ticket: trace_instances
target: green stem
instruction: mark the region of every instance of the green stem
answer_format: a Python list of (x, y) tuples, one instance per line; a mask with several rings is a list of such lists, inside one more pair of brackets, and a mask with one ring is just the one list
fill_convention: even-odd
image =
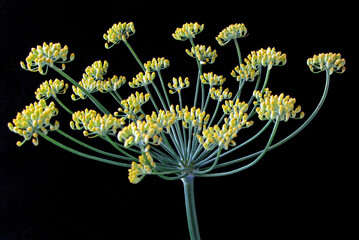
[(200, 240), (200, 236), (197, 219), (195, 204), (194, 193), (194, 176), (192, 175), (187, 175), (186, 177), (182, 178), (182, 180), (184, 188), (185, 202), (187, 217), (188, 226), (191, 239), (192, 240)]
[[(251, 142), (259, 136), (268, 128), (271, 123), (271, 121), (268, 121), (267, 123), (259, 132), (249, 139), (241, 144), (227, 151), (220, 156), (223, 157), (237, 150), (242, 147)], [(206, 164), (210, 161), (213, 161), (215, 153), (214, 151), (212, 154), (205, 159), (201, 161), (198, 163), (198, 167), (200, 167)], [(219, 164), (215, 167), (218, 168), (223, 167), (240, 162), (240, 159), (236, 159), (231, 161)]]
[(161, 83), (162, 89), (164, 93), (168, 106), (169, 107), (171, 106), (168, 95), (166, 89), (161, 73), (161, 72), (159, 69), (157, 72)]
[(97, 107), (105, 114), (110, 114), (110, 112), (90, 93), (84, 88), (76, 81), (68, 75), (63, 71), (55, 66), (51, 67), (57, 72), (64, 77), (74, 85), (79, 88), (85, 93), (96, 106)]
[(154, 82), (152, 82), (152, 86), (153, 86), (155, 90), (157, 95), (158, 95), (159, 98), (163, 108), (164, 108), (165, 111), (167, 111), (167, 108), (166, 103), (165, 103), (163, 98), (159, 90)]
[(132, 159), (128, 157), (121, 156), (116, 154), (109, 153), (105, 151), (98, 149), (87, 144), (67, 134), (59, 129), (56, 130), (56, 131), (65, 137), (74, 142), (88, 149), (101, 154), (111, 157), (117, 158), (119, 159), (131, 161)]
[(40, 131), (37, 131), (38, 134), (45, 139), (57, 146), (76, 155), (93, 160), (109, 164), (117, 166), (126, 167), (128, 168), (132, 166), (129, 164), (122, 163), (113, 161), (106, 159), (94, 156), (87, 154), (81, 152), (71, 148), (57, 141), (46, 135)]
[(73, 113), (70, 109), (65, 106), (62, 101), (60, 101), (55, 95), (51, 96), (56, 100), (58, 104), (62, 106), (64, 110), (65, 110), (70, 114), (72, 115)]
[(265, 154), (268, 151), (271, 144), (273, 140), (275, 135), (278, 128), (279, 122), (278, 117), (275, 121), (275, 125), (274, 126), (270, 137), (265, 148), (263, 149), (261, 153), (255, 160), (248, 164), (244, 166), (237, 169), (230, 171), (210, 174), (198, 175), (201, 177), (215, 177), (226, 176), (234, 174), (242, 171), (256, 164)]
[(144, 66), (137, 55), (134, 51), (130, 45), (127, 41), (123, 41), (132, 54), (133, 56), (136, 60), (144, 72), (146, 71), (145, 67)]
[(194, 103), (193, 106), (196, 107), (197, 101), (199, 90), (200, 78), (202, 70), (200, 69), (202, 68), (200, 64), (198, 66), (198, 74), (196, 86), (195, 93)]
[(265, 80), (262, 88), (261, 93), (263, 93), (265, 88), (266, 88), (268, 82), (270, 71), (271, 70), (268, 66), (267, 69)]
[(113, 147), (123, 154), (127, 156), (132, 159), (132, 160), (137, 161), (137, 158), (128, 153), (124, 150), (123, 150), (118, 146), (117, 146), (115, 142), (112, 141), (110, 137), (106, 134), (105, 133), (104, 137)]
[(238, 42), (236, 38), (234, 38), (234, 42), (236, 47), (239, 63), (240, 66), (242, 63), (241, 53), (240, 50)]

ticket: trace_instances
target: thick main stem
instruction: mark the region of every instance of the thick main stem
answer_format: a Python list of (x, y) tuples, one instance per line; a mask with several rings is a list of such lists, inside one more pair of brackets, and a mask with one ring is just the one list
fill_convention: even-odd
[(200, 240), (200, 236), (197, 219), (195, 204), (194, 193), (194, 176), (192, 175), (187, 175), (187, 176), (181, 179), (183, 183), (184, 188), (185, 200), (187, 219), (191, 240)]

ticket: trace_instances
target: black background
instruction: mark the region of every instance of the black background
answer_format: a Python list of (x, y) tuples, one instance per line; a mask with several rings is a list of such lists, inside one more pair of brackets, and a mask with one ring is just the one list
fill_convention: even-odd
[[(355, 164), (358, 157), (354, 150), (357, 143), (357, 131), (354, 125), (357, 111), (355, 80), (352, 76), (356, 66), (351, 41), (355, 38), (357, 21), (347, 2), (288, 2), (284, 4), (212, 1), (172, 2), (161, 3), (153, 1), (89, 1), (80, 5), (64, 1), (19, 1), (1, 0), (0, 5), (0, 116), (0, 239), (62, 239), (189, 239), (181, 181), (172, 182), (149, 176), (136, 186), (127, 181), (127, 170), (80, 158), (59, 149), (42, 139), (38, 147), (34, 147), (30, 142), (19, 148), (14, 144), (21, 138), (7, 130), (7, 125), (25, 105), (35, 101), (33, 93), (42, 81), (60, 76), (51, 71), (46, 77), (20, 69), (19, 61), (25, 59), (31, 48), (43, 42), (60, 42), (77, 55), (75, 61), (67, 65), (66, 73), (79, 80), (85, 67), (97, 60), (106, 60), (110, 63), (109, 74), (125, 75), (129, 81), (141, 70), (123, 43), (107, 51), (102, 36), (113, 23), (134, 21), (136, 34), (128, 40), (143, 62), (156, 57), (164, 57), (170, 60), (172, 66), (163, 73), (166, 79), (179, 76), (187, 76), (192, 80), (196, 78), (196, 63), (183, 52), (191, 44), (174, 40), (171, 34), (185, 22), (205, 23), (205, 30), (195, 38), (195, 43), (208, 45), (217, 50), (219, 56), (214, 64), (205, 66), (204, 72), (212, 71), (227, 76), (227, 85), (234, 82), (229, 73), (237, 64), (235, 49), (233, 43), (221, 48), (214, 39), (222, 29), (233, 23), (245, 23), (250, 35), (240, 41), (242, 55), (246, 56), (250, 51), (271, 46), (287, 54), (288, 61), (285, 67), (272, 69), (269, 86), (274, 93), (285, 93), (295, 97), (308, 117), (319, 101), (325, 82), (325, 73), (315, 75), (310, 72), (305, 59), (321, 52), (340, 52), (347, 61), (347, 72), (342, 75), (333, 74), (327, 100), (318, 115), (306, 129), (288, 143), (270, 152), (255, 166), (239, 174), (222, 178), (196, 179), (196, 196), (198, 220), (203, 239), (252, 239), (258, 236), (282, 238), (306, 237), (346, 239), (349, 234), (353, 237), (356, 218), (354, 195), (357, 191)], [(280, 125), (277, 141), (298, 127), (301, 121), (290, 121)], [(245, 150), (235, 154), (241, 155), (263, 149), (267, 135)], [(71, 102), (69, 93), (60, 99), (79, 110), (91, 105), (89, 102)], [(60, 118), (63, 129), (68, 129), (69, 116)], [(243, 140), (255, 132), (255, 127), (243, 131)], [(133, 90), (124, 87), (123, 95)], [(264, 124), (257, 120), (257, 128)], [(190, 93), (184, 97), (192, 98)]]

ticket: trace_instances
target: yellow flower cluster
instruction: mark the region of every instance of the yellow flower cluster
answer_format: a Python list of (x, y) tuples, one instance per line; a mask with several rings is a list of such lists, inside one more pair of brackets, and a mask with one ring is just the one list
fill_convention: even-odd
[(227, 150), (229, 146), (235, 146), (236, 144), (233, 139), (236, 137), (239, 130), (245, 127), (249, 127), (253, 125), (253, 121), (248, 121), (248, 116), (246, 112), (248, 109), (248, 104), (244, 102), (240, 102), (238, 98), (234, 103), (232, 100), (226, 100), (222, 107), (225, 114), (230, 115), (224, 119), (225, 123), (221, 128), (217, 125), (215, 125), (212, 127), (204, 127), (204, 130), (202, 131), (202, 135), (197, 134), (197, 138), (206, 150), (210, 150), (217, 146), (222, 147)]
[(205, 45), (197, 45), (193, 48), (192, 46), (191, 51), (187, 49), (186, 48), (186, 53), (190, 56), (197, 59), (200, 63), (200, 64), (204, 64), (203, 65), (207, 63), (213, 64), (214, 63), (217, 56), (218, 56), (216, 50), (212, 50), (210, 46), (207, 49)]
[(344, 66), (346, 62), (344, 58), (341, 58), (341, 54), (329, 53), (322, 53), (318, 55), (314, 55), (313, 58), (310, 58), (307, 60), (307, 64), (312, 72), (315, 73), (322, 72), (320, 71), (328, 70), (330, 75), (334, 72), (338, 73), (342, 73), (346, 70), (345, 66)]
[(234, 127), (230, 127), (226, 124), (223, 124), (221, 129), (218, 125), (214, 125), (213, 127), (204, 128), (201, 135), (198, 134), (196, 135), (199, 142), (206, 150), (212, 150), (215, 146), (222, 147), (227, 150), (229, 146), (235, 146), (236, 144), (233, 138), (235, 138), (239, 129)]
[(31, 51), (26, 59), (26, 65), (21, 60), (20, 64), (23, 69), (28, 70), (34, 72), (38, 71), (40, 74), (45, 75), (47, 72), (48, 66), (53, 67), (55, 63), (62, 64), (62, 69), (65, 70), (65, 63), (71, 62), (76, 56), (72, 53), (70, 56), (70, 60), (67, 61), (68, 50), (68, 46), (66, 45), (62, 48), (60, 43), (54, 43), (50, 42), (48, 45), (45, 41), (42, 46), (38, 45), (37, 48), (32, 48)]
[(180, 110), (179, 111), (177, 107), (177, 115), (182, 121), (182, 123), (185, 128), (192, 127), (197, 127), (199, 131), (200, 130), (201, 130), (203, 126), (207, 125), (208, 121), (209, 121), (210, 115), (203, 111), (202, 112), (200, 108), (193, 107), (189, 110), (187, 105), (186, 107)]
[(190, 86), (190, 83), (188, 77), (186, 77), (183, 81), (182, 77), (177, 78), (173, 77), (172, 82), (173, 83), (168, 83), (168, 87), (170, 88), (169, 93), (172, 94), (176, 93), (176, 92), (180, 93), (181, 90)]
[(238, 23), (240, 24), (233, 24), (222, 30), (216, 38), (216, 39), (221, 46), (223, 46), (225, 45), (233, 39), (238, 38), (242, 38), (247, 36), (247, 29), (243, 23)]
[(26, 141), (32, 139), (33, 145), (37, 146), (39, 142), (38, 139), (38, 135), (37, 131), (41, 130), (42, 133), (47, 134), (49, 130), (53, 131), (59, 129), (59, 122), (56, 120), (54, 124), (50, 123), (51, 118), (58, 114), (58, 110), (52, 101), (48, 106), (44, 98), (26, 107), (21, 113), (19, 112), (15, 118), (12, 123), (7, 123), (10, 130), (24, 137), (24, 142), (17, 141), (17, 146), (21, 146)]
[(226, 80), (226, 78), (221, 75), (213, 74), (213, 72), (208, 72), (210, 73), (205, 73), (200, 76), (200, 78), (203, 84), (209, 84), (210, 88), (214, 86), (215, 85), (222, 85)]
[(248, 58), (243, 61), (245, 61), (247, 65), (251, 65), (251, 68), (256, 69), (260, 66), (267, 67), (270, 69), (274, 66), (281, 66), (285, 65), (287, 60), (286, 58), (286, 54), (282, 54), (279, 50), (278, 52), (273, 48), (268, 47), (267, 49), (261, 49), (256, 51), (252, 51), (247, 57)]
[[(133, 22), (126, 23), (126, 22), (123, 23), (119, 22), (118, 24), (114, 24), (111, 28), (107, 30), (107, 35), (106, 32), (103, 36), (104, 40), (108, 41), (105, 44), (105, 48), (109, 49), (110, 48), (122, 41), (127, 41), (127, 39), (135, 33), (135, 30)], [(110, 46), (108, 45), (111, 41), (112, 45)]]
[[(107, 70), (109, 65), (107, 61), (106, 60), (102, 63), (101, 59), (100, 61), (96, 61), (90, 66), (86, 67), (85, 71), (79, 84), (84, 88), (90, 93), (92, 93), (98, 91), (98, 87), (99, 83), (100, 82), (104, 79), (103, 75), (107, 74)], [(85, 93), (78, 87), (73, 85), (72, 88), (75, 95), (71, 95), (73, 100), (77, 100), (75, 96), (76, 94), (79, 98), (83, 99), (87, 97)]]
[(210, 95), (211, 93), (211, 98), (220, 102), (225, 99), (230, 99), (232, 97), (232, 93), (230, 91), (229, 93), (229, 88), (226, 88), (224, 91), (221, 85), (217, 90), (215, 87), (214, 87), (209, 90)]
[(68, 86), (67, 82), (65, 85), (64, 80), (60, 80), (56, 79), (55, 80), (51, 80), (43, 82), (36, 91), (35, 94), (37, 100), (44, 99), (46, 100), (52, 96), (55, 96), (55, 98), (57, 94), (64, 94), (66, 91), (68, 87)]
[(72, 114), (72, 120), (70, 123), (70, 127), (74, 130), (80, 130), (84, 129), (83, 134), (87, 137), (91, 137), (104, 136), (108, 134), (111, 135), (115, 135), (120, 127), (121, 129), (125, 123), (125, 118), (117, 118), (112, 115), (102, 115), (98, 113), (94, 110), (85, 109), (84, 111), (78, 111)]
[(145, 73), (141, 72), (137, 74), (135, 78), (134, 77), (132, 82), (129, 82), (129, 86), (132, 88), (136, 88), (144, 86), (148, 86), (147, 85), (152, 83), (156, 75), (155, 72), (149, 73), (151, 72), (146, 71)]
[(248, 105), (245, 101), (241, 102), (240, 101), (238, 98), (234, 103), (233, 100), (226, 100), (222, 107), (224, 114), (228, 115), (232, 113), (241, 112), (239, 111), (246, 112), (248, 109)]
[(260, 120), (273, 120), (278, 117), (278, 121), (287, 121), (291, 118), (296, 118), (297, 113), (300, 113), (299, 119), (304, 118), (304, 112), (301, 111), (301, 107), (297, 106), (294, 110), (294, 104), (296, 103), (296, 99), (289, 96), (290, 95), (284, 96), (283, 93), (279, 95), (272, 95), (270, 89), (266, 88), (263, 95), (260, 91), (254, 91), (253, 95), (258, 100), (253, 103), (260, 106), (256, 108), (256, 111)]
[(158, 124), (145, 121), (137, 120), (136, 122), (132, 122), (128, 125), (124, 127), (120, 132), (119, 130), (117, 137), (119, 142), (124, 142), (124, 146), (127, 148), (132, 146), (136, 144), (140, 148), (145, 152), (148, 152), (150, 148), (150, 144), (155, 145), (159, 145), (163, 139), (159, 135), (162, 130), (162, 128), (158, 126)]
[(139, 156), (139, 162), (141, 163), (132, 162), (131, 168), (129, 170), (129, 175), (128, 177), (131, 183), (136, 184), (142, 180), (146, 174), (151, 174), (153, 169), (157, 166), (156, 165), (152, 157), (149, 152), (145, 152), (145, 153)]
[(126, 78), (125, 76), (121, 76), (117, 77), (115, 74), (113, 77), (103, 81), (97, 81), (97, 87), (100, 92), (105, 93), (113, 91), (115, 91), (125, 84), (126, 82)]
[(85, 72), (83, 75), (83, 79), (87, 80), (91, 78), (95, 80), (103, 80), (104, 78), (104, 76), (107, 72), (109, 65), (109, 63), (105, 60), (102, 64), (102, 61), (101, 60), (97, 60), (99, 61), (95, 61), (91, 66), (86, 67)]
[[(86, 67), (85, 71), (79, 84), (89, 92), (89, 93), (93, 93), (99, 91), (103, 93), (116, 90), (122, 86), (126, 82), (126, 78), (122, 76), (118, 77), (115, 74), (112, 78), (108, 78), (108, 80), (104, 80), (104, 76), (107, 72), (109, 65), (106, 60), (103, 62), (103, 64), (101, 60), (95, 62), (90, 66)], [(84, 99), (88, 96), (78, 87), (73, 85), (72, 89), (74, 93), (71, 97), (73, 100)], [(78, 96), (78, 98), (75, 97)]]
[(157, 113), (153, 111), (151, 115), (146, 115), (146, 121), (150, 123), (157, 123), (158, 126), (164, 129), (166, 129), (166, 132), (169, 133), (170, 131), (171, 126), (178, 120), (178, 118), (175, 112), (161, 110), (160, 109), (158, 113)]
[[(127, 118), (130, 119), (135, 120), (137, 116), (138, 113), (141, 112), (141, 106), (149, 100), (150, 96), (151, 95), (147, 93), (147, 94), (140, 93), (136, 91), (136, 93), (135, 94), (131, 94), (128, 98), (121, 101), (121, 104), (123, 108), (119, 108), (118, 111), (121, 112), (125, 113)], [(141, 119), (145, 116), (141, 115), (140, 118)], [(118, 115), (117, 111), (114, 115)]]
[(234, 70), (232, 70), (231, 75), (232, 76), (238, 81), (241, 82), (244, 80), (244, 81), (248, 81), (252, 82), (259, 73), (259, 71), (253, 68), (251, 64), (245, 64), (247, 65), (241, 64), (239, 65), (241, 66), (236, 66)]
[(197, 23), (187, 23), (183, 24), (182, 28), (177, 28), (173, 34), (171, 35), (177, 40), (184, 41), (190, 38), (195, 38), (195, 34), (196, 35), (202, 32), (204, 28), (204, 24), (201, 25), (196, 22)]
[(247, 113), (246, 112), (248, 109), (248, 104), (237, 99), (234, 103), (232, 100), (226, 100), (222, 107), (224, 114), (229, 115), (229, 116), (224, 119), (225, 123), (232, 127), (236, 126), (241, 128), (246, 127), (246, 128), (252, 126), (254, 122), (252, 121), (247, 121), (248, 117)]
[(163, 57), (162, 58), (158, 57), (160, 58), (153, 58), (152, 61), (146, 61), (148, 62), (144, 64), (144, 66), (147, 72), (150, 72), (159, 71), (169, 67), (170, 63), (169, 60), (168, 60)]

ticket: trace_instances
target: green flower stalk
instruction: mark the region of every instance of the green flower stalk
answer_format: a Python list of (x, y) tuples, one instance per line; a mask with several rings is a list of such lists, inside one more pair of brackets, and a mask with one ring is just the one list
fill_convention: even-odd
[[(123, 42), (131, 53), (141, 69), (128, 83), (130, 88), (136, 88), (135, 93), (129, 93), (125, 88), (126, 76), (105, 77), (109, 66), (107, 61), (96, 61), (86, 68), (79, 83), (64, 72), (65, 64), (74, 60), (74, 53), (68, 58), (68, 46), (62, 47), (60, 43), (45, 43), (32, 49), (25, 61), (20, 63), (23, 69), (45, 75), (50, 68), (61, 75), (63, 80), (56, 79), (44, 81), (34, 93), (38, 101), (25, 107), (8, 125), (9, 129), (24, 139), (15, 143), (20, 146), (30, 139), (36, 147), (41, 137), (57, 146), (78, 156), (128, 169), (128, 178), (131, 183), (138, 184), (148, 175), (155, 175), (166, 180), (182, 180), (183, 184), (189, 233), (192, 240), (200, 240), (200, 235), (195, 206), (194, 191), (194, 178), (199, 177), (216, 177), (232, 175), (251, 167), (264, 157), (266, 153), (291, 139), (306, 127), (317, 114), (327, 96), (331, 74), (345, 72), (345, 59), (339, 54), (330, 53), (315, 55), (306, 62), (313, 73), (326, 72), (326, 81), (322, 98), (312, 114), (306, 119), (301, 107), (296, 104), (296, 99), (285, 94), (273, 95), (268, 87), (270, 71), (273, 67), (284, 66), (287, 60), (287, 55), (271, 47), (250, 52), (243, 60), (237, 39), (248, 36), (248, 31), (243, 23), (233, 24), (222, 30), (216, 38), (220, 46), (225, 46), (233, 40), (238, 58), (238, 64), (233, 64), (233, 70), (229, 73), (235, 80), (229, 80), (224, 76), (203, 69), (209, 67), (207, 63), (214, 64), (218, 54), (211, 46), (195, 44), (194, 40), (204, 29), (204, 24), (186, 23), (172, 34), (175, 40), (189, 41), (191, 48), (184, 51), (196, 61), (197, 80), (181, 77), (164, 78), (161, 72), (170, 67), (170, 60), (162, 57), (155, 57), (143, 63), (127, 40), (136, 32), (133, 22), (114, 24), (103, 36), (107, 50)], [(52, 120), (59, 112), (57, 104), (71, 115), (70, 128), (75, 131), (82, 131), (85, 138), (99, 138), (114, 149), (109, 152), (83, 142), (60, 128), (60, 122)], [(268, 130), (272, 133), (260, 151), (245, 156), (229, 155), (254, 141)], [(89, 99), (92, 103), (84, 109), (70, 110), (57, 96), (64, 95), (70, 86), (73, 92), (72, 100), (85, 102)], [(304, 121), (301, 126), (282, 140), (275, 142), (275, 136), (281, 125), (292, 119)], [(101, 93), (109, 93), (117, 105), (115, 109), (106, 108), (95, 96)], [(262, 126), (247, 139), (240, 139), (241, 131), (249, 131), (254, 123)], [(194, 99), (182, 99), (182, 92), (194, 84)], [(242, 99), (242, 93), (245, 88), (252, 92), (249, 99)], [(225, 84), (230, 81), (238, 84), (238, 89), (229, 89)], [(64, 144), (56, 140), (57, 136), (68, 139)], [(56, 101), (48, 103), (50, 97)], [(174, 96), (170, 101), (168, 93)], [(77, 146), (81, 147), (82, 151), (76, 150)], [(152, 104), (153, 108), (143, 107)], [(71, 141), (75, 146), (68, 146)]]

